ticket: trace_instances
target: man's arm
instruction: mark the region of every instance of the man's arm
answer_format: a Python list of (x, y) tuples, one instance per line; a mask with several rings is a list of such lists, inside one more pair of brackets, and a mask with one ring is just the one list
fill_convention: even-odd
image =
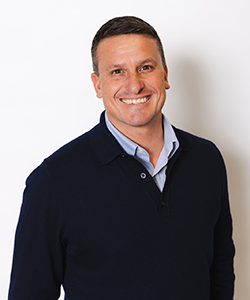
[(59, 298), (60, 292), (60, 286), (62, 282), (64, 270), (63, 253), (60, 236), (60, 218), (59, 209), (57, 201), (57, 193), (54, 188), (53, 183), (45, 164), (44, 163), (34, 171), (27, 180), (20, 216), (16, 232), (14, 253), (9, 294), (9, 300), (40, 299), (55, 300)]
[(234, 273), (233, 262), (235, 251), (234, 245), (232, 239), (232, 221), (229, 204), (228, 195), (227, 184), (225, 183), (222, 199), (220, 215), (215, 227), (214, 236), (214, 258), (212, 266), (210, 270), (211, 292), (210, 300), (232, 300), (234, 293), (234, 283), (235, 277)]

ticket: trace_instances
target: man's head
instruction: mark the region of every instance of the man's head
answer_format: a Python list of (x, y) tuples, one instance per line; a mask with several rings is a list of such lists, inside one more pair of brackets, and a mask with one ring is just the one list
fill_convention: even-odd
[(98, 62), (97, 48), (99, 44), (103, 39), (120, 35), (129, 34), (135, 34), (146, 35), (156, 40), (161, 57), (163, 66), (165, 68), (166, 62), (162, 44), (160, 39), (157, 33), (153, 27), (149, 24), (141, 19), (133, 16), (125, 16), (123, 17), (117, 17), (110, 20), (101, 27), (97, 32), (92, 42), (92, 46), (91, 51), (92, 56), (93, 70), (97, 76), (99, 75)]
[[(102, 98), (107, 115), (112, 124), (119, 130), (124, 133), (131, 133), (136, 127), (152, 128), (156, 126), (162, 127), (161, 119), (162, 119), (161, 111), (166, 99), (166, 90), (170, 87), (168, 81), (168, 72), (163, 53), (163, 50), (159, 52), (159, 47), (162, 49), (158, 36), (154, 29), (142, 20), (132, 17), (125, 17), (111, 20), (101, 28), (94, 39), (92, 51), (95, 71), (90, 75), (98, 98)], [(127, 20), (123, 25), (121, 20)], [(131, 24), (137, 24), (134, 28)]]

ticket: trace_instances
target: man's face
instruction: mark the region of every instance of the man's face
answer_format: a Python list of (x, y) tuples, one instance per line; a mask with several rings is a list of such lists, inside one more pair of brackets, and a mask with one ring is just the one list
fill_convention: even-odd
[(144, 35), (132, 34), (121, 35), (104, 39), (99, 44), (97, 50), (99, 76), (93, 73), (91, 76), (94, 86), (98, 98), (103, 98), (104, 105), (109, 119), (116, 128), (122, 132), (127, 132), (135, 127), (142, 126), (149, 126), (153, 124), (161, 123), (161, 110), (164, 104), (166, 96), (166, 91), (169, 87), (167, 76), (167, 67), (163, 65), (156, 41), (152, 38)]

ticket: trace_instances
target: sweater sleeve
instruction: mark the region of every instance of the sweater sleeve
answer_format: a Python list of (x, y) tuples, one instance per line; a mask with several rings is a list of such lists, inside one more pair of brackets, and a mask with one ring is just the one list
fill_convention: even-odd
[(233, 261), (235, 253), (235, 249), (232, 238), (232, 220), (230, 210), (228, 195), (227, 180), (225, 174), (224, 186), (222, 194), (221, 208), (219, 217), (214, 230), (214, 257), (212, 265), (210, 271), (211, 293), (210, 300), (232, 300), (234, 292), (234, 282), (235, 278), (233, 265)]
[(32, 173), (27, 180), (19, 219), (16, 231), (12, 270), (8, 300), (23, 300), (27, 299), (38, 300), (55, 300), (59, 298), (60, 294), (60, 287), (63, 279), (64, 269), (63, 257), (64, 255), (63, 247), (60, 236), (60, 212), (57, 198), (57, 194), (45, 163), (44, 163)]

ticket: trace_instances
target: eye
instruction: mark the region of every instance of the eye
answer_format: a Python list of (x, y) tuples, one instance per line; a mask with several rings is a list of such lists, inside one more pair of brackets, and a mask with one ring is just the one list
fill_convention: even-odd
[(154, 69), (153, 68), (153, 66), (149, 65), (145, 65), (141, 67), (140, 71), (145, 71)]
[(110, 73), (113, 74), (121, 74), (123, 71), (121, 69), (117, 69), (115, 70), (114, 70)]

